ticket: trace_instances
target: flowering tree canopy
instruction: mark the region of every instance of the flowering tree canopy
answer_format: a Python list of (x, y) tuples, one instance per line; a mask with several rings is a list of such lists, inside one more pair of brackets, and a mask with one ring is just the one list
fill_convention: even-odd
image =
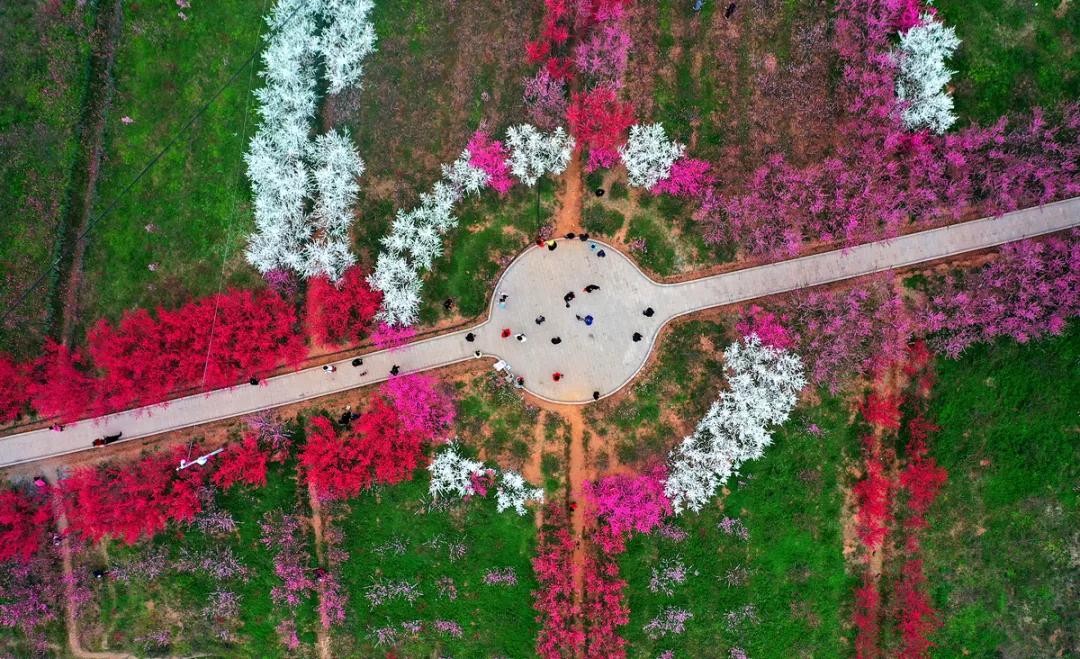
[(801, 360), (794, 354), (762, 344), (755, 334), (729, 345), (724, 355), (730, 372), (729, 389), (713, 404), (692, 435), (688, 436), (672, 453), (670, 471), (665, 486), (665, 492), (677, 513), (687, 509), (699, 511), (712, 495), (745, 461), (759, 458), (771, 441), (769, 426), (785, 422), (797, 401), (797, 395), (806, 383)]
[(520, 515), (526, 515), (526, 502), (535, 501), (542, 503), (544, 499), (544, 491), (539, 488), (531, 488), (520, 473), (508, 470), (501, 473), (496, 492), (496, 505), (499, 512), (512, 508)]
[(960, 44), (953, 27), (947, 27), (929, 14), (924, 14), (920, 23), (912, 27), (900, 36), (899, 57), (899, 71), (896, 80), (896, 94), (902, 105), (901, 116), (905, 125), (912, 130), (927, 128), (936, 133), (943, 133), (956, 121), (952, 99), (945, 88), (954, 72), (945, 67), (945, 61)]
[(575, 143), (573, 138), (567, 134), (560, 126), (547, 134), (528, 124), (520, 124), (508, 129), (505, 143), (510, 151), (509, 163), (512, 173), (528, 186), (535, 185), (539, 178), (549, 173), (558, 175), (564, 171), (569, 162)]
[(307, 293), (305, 318), (309, 332), (315, 342), (325, 346), (358, 341), (369, 331), (381, 301), (381, 294), (371, 290), (359, 266), (352, 266), (335, 284), (323, 275), (310, 279)]
[(15, 559), (25, 563), (37, 552), (52, 516), (50, 507), (42, 501), (34, 501), (23, 493), (13, 490), (0, 491), (0, 563)]
[(375, 50), (376, 35), (373, 24), (368, 20), (368, 15), (374, 6), (373, 0), (322, 0), (329, 20), (318, 40), (319, 51), (323, 58), (329, 93), (336, 94), (353, 85), (358, 85), (363, 73), (362, 61)]
[(628, 173), (629, 183), (633, 186), (651, 188), (661, 181), (669, 177), (674, 164), (683, 154), (686, 148), (681, 144), (668, 140), (662, 124), (657, 123), (646, 125), (639, 124), (630, 127), (629, 137), (626, 144), (618, 150)]
[(428, 467), (431, 477), (429, 491), (432, 497), (463, 497), (475, 495), (474, 477), (483, 472), (485, 468), (482, 462), (463, 457), (458, 451), (457, 445), (453, 442), (449, 442), (439, 452), (431, 462)]

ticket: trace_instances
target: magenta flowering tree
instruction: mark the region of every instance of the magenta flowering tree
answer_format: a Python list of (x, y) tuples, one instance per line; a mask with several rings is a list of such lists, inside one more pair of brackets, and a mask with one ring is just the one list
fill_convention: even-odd
[(715, 177), (709, 172), (710, 164), (703, 160), (683, 157), (677, 160), (672, 166), (668, 178), (662, 180), (650, 188), (650, 192), (657, 195), (664, 194), (686, 197), (700, 197), (715, 181)]
[(500, 141), (490, 139), (490, 135), (485, 130), (477, 130), (468, 143), (466, 148), (470, 156), (469, 164), (473, 167), (482, 170), (488, 177), (488, 185), (494, 189), (501, 195), (505, 195), (513, 185), (507, 160), (509, 153)]
[(441, 441), (447, 438), (456, 417), (456, 409), (453, 399), (434, 377), (427, 375), (412, 374), (392, 378), (380, 385), (379, 393), (396, 410), (398, 423), (403, 431), (407, 434), (420, 437), (422, 441)]
[(970, 344), (994, 339), (999, 336), (1009, 336), (1022, 343), (1045, 334), (1060, 334), (1069, 318), (1080, 315), (1080, 231), (1074, 230), (1063, 236), (1015, 243), (1004, 246), (996, 260), (973, 272), (953, 272), (931, 282), (928, 301), (920, 319), (927, 331), (935, 333), (930, 342), (935, 349), (955, 358)]
[(756, 305), (752, 305), (747, 309), (742, 311), (736, 324), (736, 330), (743, 338), (755, 333), (764, 345), (780, 349), (790, 349), (794, 343), (792, 338), (781, 322), (781, 318), (774, 313)]
[(664, 480), (667, 472), (662, 466), (641, 475), (615, 475), (583, 483), (582, 491), (587, 511), (599, 524), (595, 538), (607, 553), (617, 553), (625, 550), (625, 542), (631, 532), (648, 533), (663, 523), (664, 519), (672, 513), (672, 506), (664, 492)]

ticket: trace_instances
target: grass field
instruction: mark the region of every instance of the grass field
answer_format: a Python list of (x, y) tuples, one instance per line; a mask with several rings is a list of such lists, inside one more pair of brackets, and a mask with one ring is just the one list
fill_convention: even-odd
[(950, 477), (928, 519), (930, 526), (923, 547), (929, 586), (945, 625), (933, 638), (942, 656), (1064, 656), (1075, 650), (1080, 638), (1080, 619), (1076, 614), (1080, 542), (1080, 444), (1077, 440), (1080, 393), (1080, 325), (1074, 322), (1065, 336), (1022, 346), (1006, 339), (990, 346), (972, 346), (959, 361), (940, 360), (931, 417), (942, 429), (933, 442), (931, 451)]
[[(727, 657), (730, 648), (740, 647), (753, 657), (848, 656), (848, 647), (843, 630), (853, 579), (845, 572), (841, 533), (845, 447), (851, 443), (846, 411), (838, 399), (826, 399), (821, 405), (797, 414), (775, 434), (775, 442), (762, 459), (747, 464), (727, 486), (732, 491), (698, 514), (686, 513), (675, 522), (689, 537), (679, 542), (656, 533), (635, 538), (621, 559), (622, 577), (627, 579), (631, 621), (623, 632), (633, 658), (655, 657), (664, 650), (673, 650), (676, 657)], [(642, 628), (669, 606), (692, 612), (684, 633), (654, 639)], [(672, 595), (650, 590), (651, 572), (665, 561), (680, 560), (689, 572), (684, 584), (672, 586)], [(725, 517), (739, 519), (748, 531), (748, 540), (721, 531), (717, 525)], [(824, 431), (820, 436), (806, 430), (813, 423)], [(739, 616), (749, 605), (753, 615)]]
[(492, 372), (485, 372), (458, 385), (458, 431), (460, 436), (468, 439), (468, 444), (481, 448), (488, 459), (497, 460), (502, 464), (519, 468), (531, 453), (536, 431), (541, 415), (539, 409), (527, 403), (519, 396), (519, 392), (495, 377)]
[(78, 146), (78, 130), (89, 73), (89, 34), (93, 26), (94, 6), (78, 7), (74, 0), (57, 3), (54, 10), (44, 3), (14, 2), (0, 3), (0, 152), (4, 153), (0, 166), (0, 299), (0, 311), (12, 314), (0, 329), (0, 351), (10, 351), (21, 357), (34, 357), (52, 319), (43, 300), (55, 280), (50, 277), (38, 293), (12, 311), (12, 304), (50, 264), (58, 247), (59, 228), (67, 210)]
[(1004, 114), (1024, 114), (1035, 106), (1050, 107), (1080, 98), (1080, 6), (1073, 2), (1032, 2), (1024, 0), (985, 0), (978, 2), (963, 0), (939, 0), (935, 6), (946, 24), (954, 27), (962, 43), (948, 65), (957, 72), (953, 77), (955, 105), (960, 125), (972, 122), (991, 124)]
[[(345, 628), (337, 633), (336, 656), (377, 656), (389, 648), (376, 648), (372, 632), (379, 627), (396, 627), (403, 640), (395, 651), (401, 656), (530, 657), (537, 629), (529, 593), (536, 588), (529, 560), (535, 550), (535, 530), (531, 514), (520, 518), (511, 511), (497, 514), (492, 497), (457, 503), (447, 510), (423, 512), (423, 500), (428, 501), (426, 473), (418, 472), (414, 481), (378, 489), (348, 503), (346, 515), (333, 522), (346, 530), (344, 547), (352, 557), (343, 567), (343, 582), (351, 596)], [(416, 585), (423, 594), (412, 604), (398, 598), (373, 607), (364, 595), (375, 579), (404, 580)], [(517, 585), (488, 585), (482, 582), (487, 569), (512, 569), (517, 577)], [(430, 628), (436, 620), (458, 622), (463, 632), (459, 639)], [(401, 622), (420, 621), (425, 629), (414, 639), (402, 631)], [(463, 556), (452, 555), (452, 546), (460, 544), (466, 549)], [(454, 598), (444, 587), (451, 582), (455, 589)], [(390, 546), (400, 544), (400, 553)]]
[[(106, 153), (94, 211), (100, 212), (119, 197), (116, 208), (96, 226), (91, 235), (82, 281), (82, 321), (88, 325), (100, 317), (116, 318), (123, 310), (138, 306), (176, 306), (193, 297), (216, 292), (224, 260), (226, 284), (251, 287), (260, 279), (243, 258), (243, 246), (253, 225), (242, 155), (256, 127), (255, 102), (248, 90), (261, 84), (249, 66), (129, 192), (121, 196), (123, 189), (254, 51), (269, 3), (257, 2), (194, 3), (181, 21), (174, 3), (125, 4), (123, 32), (115, 63), (116, 93), (106, 131)], [(128, 126), (120, 121), (125, 115), (134, 121)]]
[[(85, 617), (81, 623), (85, 642), (90, 649), (124, 649), (141, 655), (166, 649), (173, 654), (188, 655), (195, 653), (250, 657), (282, 656), (282, 649), (274, 629), (283, 614), (271, 602), (270, 590), (281, 582), (273, 570), (273, 553), (259, 544), (261, 519), (265, 513), (272, 511), (292, 512), (304, 504), (298, 497), (293, 468), (276, 465), (271, 468), (266, 487), (254, 490), (237, 487), (216, 497), (218, 507), (232, 515), (238, 526), (237, 532), (223, 537), (209, 534), (194, 528), (164, 533), (149, 542), (130, 547), (109, 543), (109, 565), (114, 566), (143, 557), (156, 550), (164, 550), (173, 561), (185, 552), (196, 552), (228, 548), (250, 572), (247, 577), (222, 581), (211, 578), (208, 574), (183, 574), (169, 573), (152, 580), (134, 579), (127, 583), (106, 579), (96, 588), (95, 601), (100, 608), (100, 619), (97, 624)], [(209, 622), (201, 614), (212, 592), (219, 589), (234, 590), (240, 597), (240, 626), (236, 631), (240, 642), (226, 643), (215, 637)], [(301, 606), (297, 624), (302, 642), (314, 643), (314, 625), (318, 625), (313, 597)], [(173, 642), (164, 647), (148, 644), (144, 637), (162, 629), (172, 632)], [(86, 558), (94, 568), (102, 559), (95, 551)]]

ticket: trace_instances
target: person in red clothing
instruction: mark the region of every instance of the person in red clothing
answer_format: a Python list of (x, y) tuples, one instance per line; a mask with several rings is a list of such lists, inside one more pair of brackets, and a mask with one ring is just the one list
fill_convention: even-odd
[(508, 328), (503, 328), (501, 332), (501, 337), (504, 338), (508, 338), (511, 334), (511, 330)]
[(564, 375), (557, 371), (553, 373), (552, 378), (556, 382), (560, 381), (563, 376)]

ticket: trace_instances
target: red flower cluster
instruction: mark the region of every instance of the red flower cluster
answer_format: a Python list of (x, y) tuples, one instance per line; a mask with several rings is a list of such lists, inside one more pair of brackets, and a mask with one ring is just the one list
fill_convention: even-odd
[(356, 265), (346, 270), (339, 282), (333, 283), (323, 276), (309, 279), (306, 303), (306, 318), (309, 334), (316, 343), (325, 346), (330, 346), (350, 342), (359, 342), (369, 332), (382, 298), (381, 293), (371, 290), (361, 269)]
[(545, 528), (540, 531), (537, 554), (531, 563), (541, 589), (532, 593), (534, 600), (533, 607), (538, 613), (537, 620), (542, 626), (537, 638), (536, 652), (543, 659), (560, 659), (565, 656), (578, 656), (585, 645), (585, 635), (576, 622), (581, 612), (575, 600), (575, 592), (573, 556), (575, 543), (569, 531), (565, 511), (557, 502), (551, 502), (544, 509)]
[(582, 612), (585, 628), (585, 651), (584, 656), (589, 658), (620, 659), (626, 656), (626, 641), (618, 634), (617, 627), (628, 624), (630, 611), (625, 596), (626, 581), (619, 578), (619, 569), (617, 563), (609, 557), (590, 556), (586, 559), (584, 571), (584, 599)]
[(260, 447), (257, 434), (253, 433), (247, 433), (241, 442), (228, 447), (220, 456), (217, 469), (212, 477), (213, 482), (221, 488), (226, 489), (238, 482), (257, 487), (265, 486), (267, 482), (267, 465), (271, 452)]
[(44, 533), (52, 519), (51, 507), (40, 497), (33, 498), (15, 490), (0, 492), (0, 564), (14, 558), (25, 564), (37, 551)]
[(129, 465), (79, 469), (60, 484), (60, 490), (70, 529), (93, 541), (98, 541), (109, 535), (130, 545), (144, 537), (151, 537), (165, 528), (168, 521), (190, 521), (203, 508), (198, 494), (205, 472), (200, 466), (178, 471), (175, 467), (186, 451), (181, 449), (158, 453)]

